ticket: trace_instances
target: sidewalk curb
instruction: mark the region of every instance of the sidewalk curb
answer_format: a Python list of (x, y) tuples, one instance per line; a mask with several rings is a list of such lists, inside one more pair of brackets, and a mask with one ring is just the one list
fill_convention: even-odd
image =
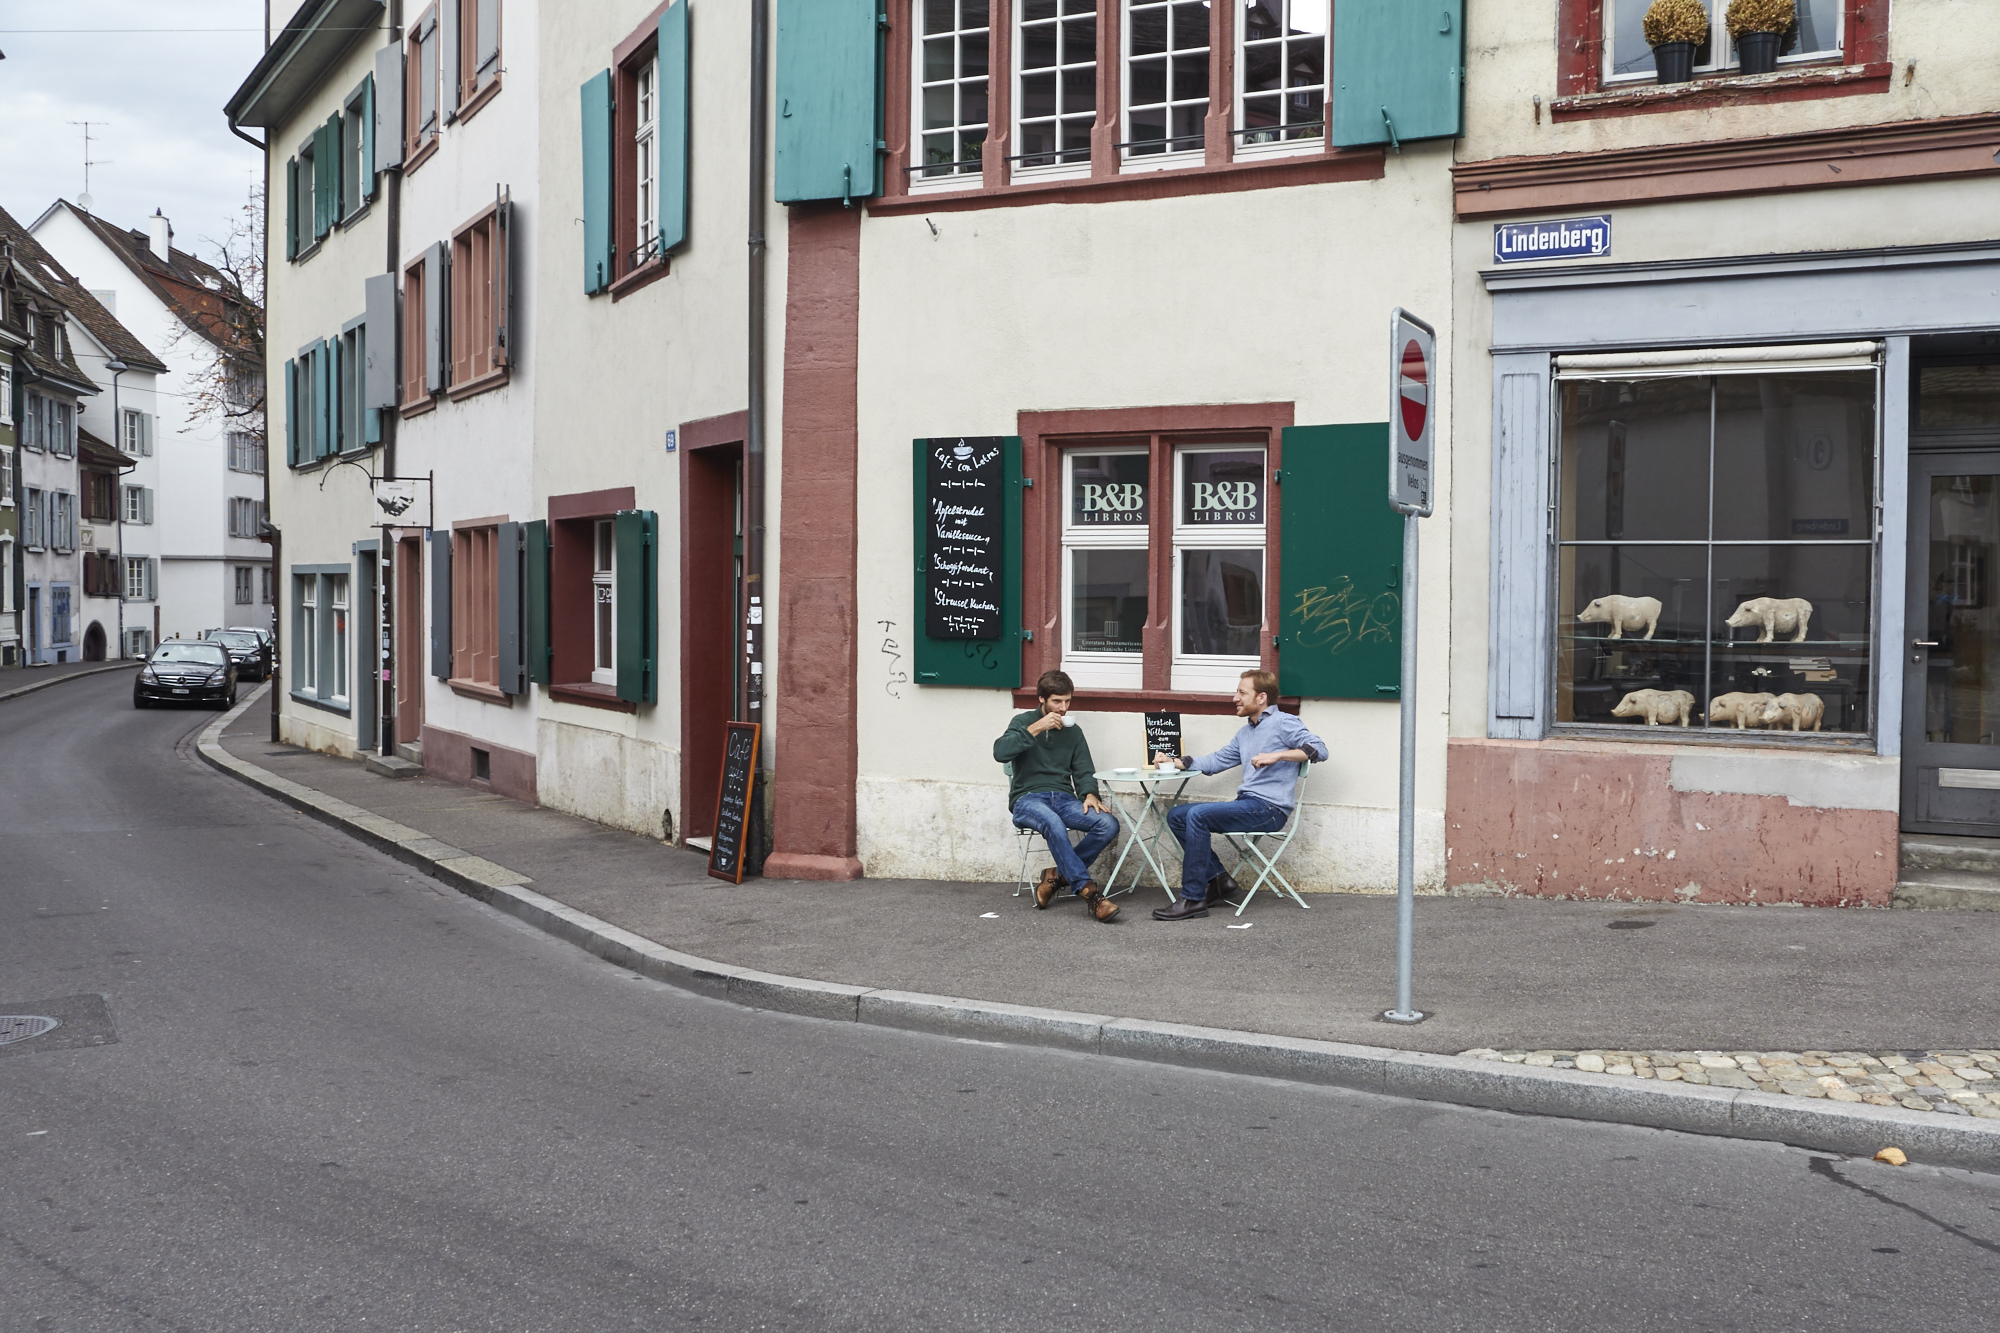
[(0, 703), (72, 680), (85, 678), (112, 671), (135, 669), (143, 664), (137, 661), (120, 661), (82, 671), (69, 672), (42, 680), (35, 683), (0, 693)]
[(432, 875), (460, 891), (613, 964), (675, 987), (754, 1008), (978, 1040), (1043, 1046), (1524, 1114), (1544, 1115), (1785, 1144), (1864, 1157), (1892, 1144), (1924, 1163), (2000, 1172), (2000, 1121), (1520, 1065), (1476, 1059), (841, 984), (772, 974), (681, 953), (537, 893), (527, 877), (229, 755), (219, 743), (223, 730), (264, 692), (260, 690), (202, 732), (197, 749), (207, 763)]

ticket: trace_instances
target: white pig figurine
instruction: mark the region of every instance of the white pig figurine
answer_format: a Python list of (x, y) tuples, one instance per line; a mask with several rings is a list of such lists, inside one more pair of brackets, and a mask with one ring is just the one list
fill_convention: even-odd
[(1627, 693), (1613, 710), (1614, 717), (1643, 717), (1648, 725), (1688, 725), (1695, 701), (1692, 693), (1684, 690), (1671, 690), (1643, 689)]
[(1820, 695), (1808, 693), (1800, 694), (1787, 693), (1779, 695), (1764, 707), (1760, 719), (1764, 726), (1781, 726), (1787, 723), (1794, 732), (1808, 729), (1819, 732), (1824, 712), (1824, 704)]
[(1710, 702), (1709, 722), (1734, 722), (1738, 729), (1764, 725), (1766, 707), (1774, 701), (1774, 696), (1768, 693), (1731, 692), (1716, 697)]
[(1807, 638), (1808, 624), (1814, 608), (1807, 599), (1759, 597), (1743, 601), (1728, 619), (1727, 625), (1732, 628), (1756, 626), (1761, 630), (1756, 642), (1772, 642), (1776, 633), (1791, 633), (1793, 643)]
[(1577, 618), (1583, 624), (1607, 623), (1612, 627), (1608, 638), (1621, 639), (1625, 630), (1645, 630), (1643, 638), (1653, 638), (1661, 612), (1661, 603), (1658, 598), (1611, 595), (1595, 599), (1587, 605)]

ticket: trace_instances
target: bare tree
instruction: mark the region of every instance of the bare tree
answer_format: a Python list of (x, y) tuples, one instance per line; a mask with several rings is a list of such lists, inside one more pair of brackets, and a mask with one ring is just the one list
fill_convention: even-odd
[(185, 326), (174, 333), (175, 341), (191, 335), (201, 337), (214, 351), (191, 377), (187, 390), (191, 421), (219, 420), (229, 432), (252, 435), (261, 454), (267, 450), (265, 351), (265, 202), (261, 188), (256, 187), (221, 241), (206, 239), (213, 275), (197, 274), (201, 289), (182, 301)]

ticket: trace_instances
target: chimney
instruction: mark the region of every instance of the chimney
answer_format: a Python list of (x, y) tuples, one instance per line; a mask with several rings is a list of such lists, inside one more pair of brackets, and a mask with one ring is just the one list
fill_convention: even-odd
[(148, 219), (150, 238), (150, 248), (153, 254), (164, 263), (170, 262), (170, 256), (172, 229), (169, 221), (157, 208), (155, 214)]

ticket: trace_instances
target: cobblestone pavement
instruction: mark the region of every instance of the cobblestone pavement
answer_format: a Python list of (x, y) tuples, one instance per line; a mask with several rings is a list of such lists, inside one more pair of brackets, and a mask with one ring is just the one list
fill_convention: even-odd
[(1732, 1088), (2000, 1119), (2000, 1050), (1832, 1052), (1822, 1050), (1769, 1052), (1582, 1050), (1500, 1050), (1476, 1048), (1460, 1052), (1464, 1057)]

